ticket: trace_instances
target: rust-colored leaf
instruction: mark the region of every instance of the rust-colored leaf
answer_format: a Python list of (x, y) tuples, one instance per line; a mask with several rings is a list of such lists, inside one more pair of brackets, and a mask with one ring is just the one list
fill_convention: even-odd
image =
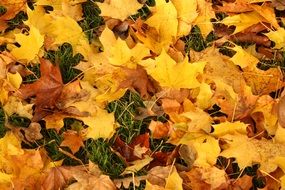
[(51, 110), (55, 108), (56, 104), (56, 103), (62, 92), (63, 87), (63, 83), (62, 78), (59, 67), (58, 65), (54, 65), (49, 61), (45, 59), (41, 58), (40, 61), (41, 65), (40, 63), (41, 78), (36, 81), (35, 83), (24, 85), (21, 87), (19, 91), (24, 99), (26, 99), (33, 96), (36, 96), (36, 100), (35, 103), (36, 107), (35, 109), (35, 113), (32, 120), (34, 121), (38, 121), (53, 112)]

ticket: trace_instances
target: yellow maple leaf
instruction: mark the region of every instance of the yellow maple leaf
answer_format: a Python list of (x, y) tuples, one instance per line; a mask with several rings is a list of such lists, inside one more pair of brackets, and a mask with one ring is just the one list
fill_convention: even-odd
[(90, 138), (94, 139), (103, 138), (110, 138), (115, 131), (115, 124), (114, 113), (108, 113), (107, 111), (103, 110), (98, 110), (96, 116), (92, 117), (81, 117), (80, 120), (82, 120), (85, 124), (89, 126), (87, 129), (86, 135), (85, 137), (86, 139)]
[(142, 8), (143, 4), (138, 3), (138, 1), (130, 0), (123, 0), (125, 1), (119, 0), (108, 0), (102, 3), (97, 3), (101, 11), (101, 15), (104, 16), (106, 16), (117, 19), (124, 20), (129, 16), (136, 13), (138, 9)]
[(177, 11), (175, 7), (171, 1), (168, 2), (168, 3), (164, 0), (156, 0), (156, 6), (150, 8), (150, 9), (153, 14), (150, 18), (147, 19), (145, 23), (152, 27), (154, 27), (159, 34), (160, 40), (160, 41), (163, 45), (167, 46), (172, 43), (172, 40), (176, 38), (178, 25), (177, 15)]
[(21, 34), (23, 33), (17, 34), (15, 34), (16, 38), (16, 41), (22, 46), (18, 47), (14, 47), (11, 51), (11, 54), (18, 60), (23, 61), (21, 60), (29, 61), (33, 60), (39, 52), (40, 49), (43, 45), (44, 39), (43, 35), (41, 35), (38, 29), (32, 26), (30, 28), (29, 35)]
[(25, 103), (21, 101), (21, 99), (14, 96), (10, 96), (8, 100), (4, 106), (3, 106), (5, 113), (9, 116), (10, 116), (15, 113), (22, 117), (28, 117), (26, 118), (32, 119), (33, 115), (32, 116), (33, 108), (32, 110), (33, 104), (25, 104)]
[(129, 68), (136, 68), (137, 63), (139, 63), (145, 56), (149, 55), (149, 49), (144, 46), (143, 44), (139, 43), (136, 44), (134, 48), (129, 48), (126, 42), (125, 41), (120, 39), (120, 38), (116, 39), (114, 34), (107, 26), (100, 37), (100, 40), (104, 48), (104, 53), (106, 53), (101, 55), (106, 57), (112, 65), (123, 66), (125, 66)]
[(214, 131), (214, 132), (210, 133), (217, 137), (220, 137), (227, 134), (234, 134), (238, 133), (245, 134), (247, 133), (246, 129), (248, 125), (248, 124), (243, 123), (239, 121), (235, 122), (231, 122), (225, 121), (227, 122), (221, 122), (223, 123), (213, 125)]
[(197, 5), (198, 5), (196, 0), (171, 0), (177, 11), (178, 24), (178, 28), (177, 35), (178, 36), (188, 35), (191, 29), (193, 21), (195, 20), (198, 15), (197, 10)]
[(263, 34), (266, 35), (269, 39), (275, 43), (275, 48), (280, 49), (285, 47), (285, 29), (281, 27), (279, 28), (275, 31), (271, 31), (268, 33)]
[(181, 88), (190, 88), (188, 89), (199, 87), (200, 83), (196, 78), (199, 74), (203, 73), (203, 70), (206, 64), (206, 62), (201, 62), (189, 63), (186, 58), (182, 63), (177, 63), (163, 50), (160, 55), (153, 60), (148, 59), (142, 64), (146, 67), (147, 73), (151, 75), (162, 87)]
[(242, 31), (247, 28), (253, 25), (263, 21), (265, 19), (259, 14), (255, 12), (250, 12), (248, 13), (243, 13), (231, 16), (229, 16), (223, 19), (221, 22), (222, 23), (229, 26), (233, 25), (236, 26), (235, 30), (233, 34), (235, 34)]

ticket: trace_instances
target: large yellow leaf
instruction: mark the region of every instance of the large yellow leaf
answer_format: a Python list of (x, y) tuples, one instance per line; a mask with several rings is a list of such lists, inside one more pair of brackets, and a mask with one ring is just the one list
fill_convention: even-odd
[(14, 47), (11, 51), (11, 54), (19, 60), (23, 61), (30, 61), (34, 59), (39, 52), (39, 51), (43, 44), (44, 40), (43, 34), (42, 36), (37, 28), (30, 26), (30, 30), (28, 35), (20, 33), (21, 34), (15, 34), (16, 38), (16, 42), (17, 42), (22, 46), (18, 47)]
[(178, 25), (177, 15), (177, 11), (175, 7), (171, 1), (168, 2), (168, 3), (164, 0), (156, 0), (156, 6), (151, 8), (151, 12), (154, 14), (144, 22), (150, 26), (155, 28), (159, 34), (160, 38), (160, 42), (161, 42), (166, 45), (167, 45), (171, 44), (172, 40), (176, 38)]
[(105, 2), (101, 3), (97, 3), (101, 11), (101, 15), (104, 16), (108, 16), (112, 18), (123, 20), (124, 20), (129, 16), (136, 13), (138, 9), (142, 8), (143, 4), (138, 3), (138, 1), (132, 0), (106, 0)]
[(149, 74), (157, 81), (158, 81), (160, 85), (164, 87), (179, 88), (190, 88), (188, 89), (199, 87), (200, 83), (196, 78), (199, 74), (203, 73), (203, 70), (206, 64), (206, 62), (201, 62), (189, 63), (186, 58), (182, 63), (177, 63), (163, 50), (161, 54), (154, 60), (150, 60), (150, 59), (144, 62), (144, 66), (145, 66), (148, 73)]

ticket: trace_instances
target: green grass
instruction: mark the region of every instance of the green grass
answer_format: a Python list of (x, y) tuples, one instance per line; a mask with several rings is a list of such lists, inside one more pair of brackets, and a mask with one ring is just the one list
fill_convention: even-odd
[(198, 26), (194, 26), (191, 30), (188, 36), (182, 37), (182, 39), (185, 43), (185, 52), (188, 53), (190, 49), (192, 49), (199, 52), (203, 50), (208, 47), (211, 43), (213, 41), (217, 38), (216, 37), (212, 31), (205, 39), (204, 39), (202, 35), (199, 27)]
[(83, 20), (79, 22), (79, 24), (83, 30), (89, 41), (90, 42), (95, 38), (93, 37), (98, 37), (98, 29), (104, 22), (103, 18), (100, 15), (99, 17), (100, 11), (99, 7), (93, 2), (94, 1), (89, 0), (83, 3), (82, 2), (82, 7), (83, 15), (84, 19)]
[(21, 127), (28, 128), (31, 122), (31, 120), (25, 117), (22, 117), (17, 114), (12, 114), (8, 119), (9, 123), (15, 127)]
[(135, 120), (135, 116), (137, 112), (137, 108), (140, 107), (145, 107), (141, 98), (137, 93), (129, 91), (127, 91), (125, 95), (120, 99), (112, 102), (107, 105), (107, 110), (110, 112), (114, 112), (115, 118), (115, 119), (120, 125), (120, 126), (117, 131), (117, 133), (120, 137), (123, 140), (127, 143), (131, 142), (133, 138), (145, 132), (148, 125), (150, 121), (149, 119), (139, 120)]
[(103, 172), (113, 178), (119, 177), (119, 176), (125, 168), (126, 167), (122, 159), (113, 152), (110, 145), (108, 141), (103, 139), (93, 140), (94, 139), (89, 139), (85, 144), (86, 148), (88, 152), (88, 157), (92, 162), (96, 163)]
[(36, 65), (31, 65), (27, 66), (27, 69), (31, 72), (33, 73), (27, 76), (23, 77), (23, 83), (32, 83), (39, 79), (41, 75), (40, 72), (40, 64), (34, 64)]
[(74, 55), (73, 54), (73, 50), (72, 46), (68, 43), (64, 43), (59, 47), (57, 51), (55, 51), (51, 50), (47, 52), (45, 57), (55, 64), (59, 64), (63, 81), (65, 83), (67, 83), (71, 81), (81, 73), (82, 72), (74, 68), (73, 67), (77, 65), (83, 58), (83, 56), (82, 55), (78, 53)]
[(7, 128), (5, 126), (5, 115), (4, 111), (2, 107), (0, 107), (0, 138), (4, 137), (7, 131)]
[(4, 15), (7, 11), (7, 8), (3, 6), (0, 6), (0, 16)]
[(23, 21), (26, 21), (28, 18), (27, 14), (23, 11), (20, 12), (12, 19), (7, 22), (7, 23), (9, 27), (4, 31), (9, 31), (14, 29), (18, 27), (23, 24)]

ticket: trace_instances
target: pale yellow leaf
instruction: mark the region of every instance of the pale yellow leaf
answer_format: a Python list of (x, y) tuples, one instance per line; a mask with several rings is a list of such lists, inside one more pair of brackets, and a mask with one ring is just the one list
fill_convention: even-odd
[(199, 15), (198, 16), (194, 22), (200, 28), (202, 36), (205, 38), (213, 29), (213, 25), (210, 20), (213, 18), (215, 18), (215, 13), (212, 7), (212, 3), (209, 2), (204, 0), (197, 0), (198, 6), (198, 11)]
[(143, 4), (138, 3), (138, 1), (132, 0), (123, 0), (125, 1), (119, 0), (109, 0), (102, 3), (97, 3), (101, 11), (101, 15), (104, 16), (106, 16), (117, 19), (124, 20), (131, 15), (135, 14), (136, 13), (138, 9), (142, 8)]
[(145, 157), (145, 158), (141, 160), (137, 160), (130, 163), (132, 165), (128, 167), (127, 167), (121, 175), (129, 174), (134, 173), (140, 170), (147, 165), (154, 159), (148, 156)]

